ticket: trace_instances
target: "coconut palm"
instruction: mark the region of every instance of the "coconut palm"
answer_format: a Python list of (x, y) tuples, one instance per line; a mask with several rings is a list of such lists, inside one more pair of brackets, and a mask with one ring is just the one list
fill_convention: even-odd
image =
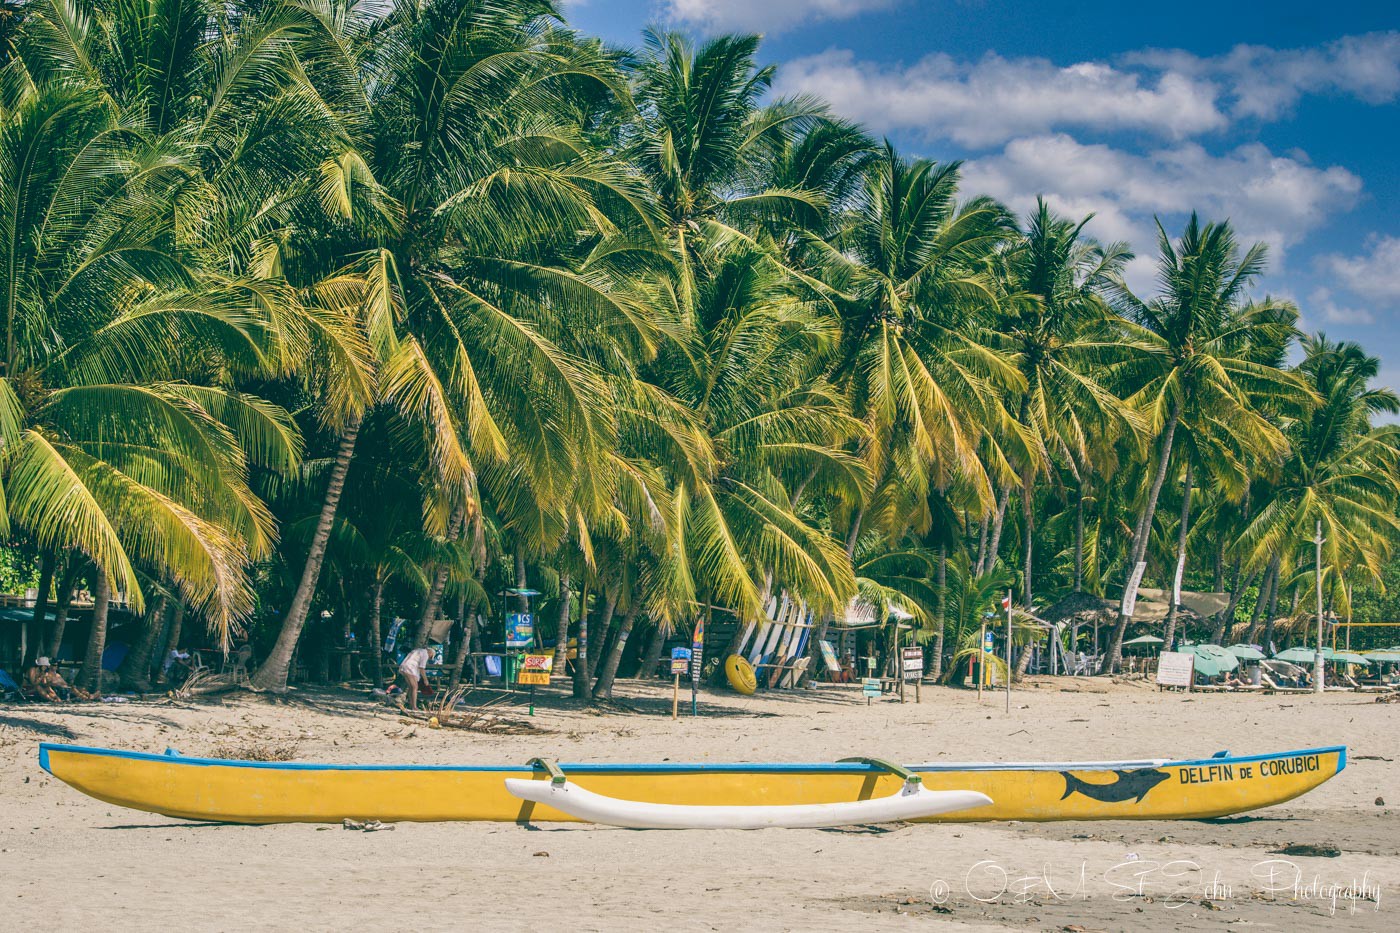
[[(1106, 351), (1127, 354), (1111, 367), (1112, 376), (1128, 389), (1126, 400), (1144, 414), (1157, 447), (1146, 472), (1146, 487), (1140, 499), (1127, 567), (1130, 576), (1146, 556), (1151, 526), (1173, 453), (1176, 432), (1183, 419), (1199, 422), (1212, 419), (1226, 425), (1235, 438), (1248, 438), (1253, 447), (1277, 458), (1287, 447), (1281, 430), (1259, 411), (1256, 400), (1306, 405), (1312, 395), (1297, 376), (1251, 357), (1260, 344), (1285, 344), (1294, 334), (1296, 313), (1277, 300), (1246, 303), (1247, 289), (1263, 270), (1267, 248), (1260, 242), (1241, 254), (1230, 223), (1202, 224), (1193, 213), (1179, 241), (1173, 243), (1159, 223), (1159, 296), (1144, 302), (1125, 287), (1115, 289), (1127, 339)], [(1112, 671), (1121, 660), (1121, 643), (1129, 617), (1120, 612), (1100, 671)]]

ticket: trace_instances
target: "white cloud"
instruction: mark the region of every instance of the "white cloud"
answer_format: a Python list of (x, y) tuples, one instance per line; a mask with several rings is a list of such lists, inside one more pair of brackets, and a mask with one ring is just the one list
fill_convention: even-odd
[(911, 67), (886, 67), (856, 60), (850, 51), (834, 50), (784, 64), (778, 75), (780, 93), (811, 92), (828, 100), (837, 113), (865, 122), (877, 130), (912, 129), (932, 138), (945, 137), (973, 147), (997, 144), (1018, 135), (1042, 133), (1064, 126), (1111, 130), (1129, 129), (1177, 138), (1223, 128), (1228, 120), (1215, 106), (1217, 90), (1212, 84), (1172, 72), (1153, 77), (1124, 71), (1105, 64), (1086, 62), (1063, 67), (1038, 58), (1007, 59), (991, 53), (975, 63), (961, 63), (944, 54), (929, 55)]
[[(865, 122), (878, 132), (911, 131), (976, 147), (999, 145), (1016, 136), (1042, 134), (1064, 128), (1147, 133), (1156, 138), (1181, 139), (1225, 129), (1234, 118), (1278, 118), (1304, 94), (1331, 93), (1351, 95), (1372, 104), (1390, 103), (1400, 97), (1400, 31), (1346, 37), (1316, 48), (1282, 50), (1241, 44), (1222, 56), (1203, 58), (1181, 50), (1146, 50), (1127, 54), (1112, 62), (1090, 61), (1061, 66), (1042, 58), (1005, 58), (991, 53), (976, 61), (958, 60), (943, 54), (932, 54), (911, 65), (888, 64), (858, 59), (849, 50), (835, 49), (787, 63), (779, 70), (778, 83), (781, 93), (811, 92), (826, 98), (840, 114)], [(741, 0), (670, 0), (673, 6), (739, 7)], [(781, 2), (761, 7), (765, 16), (800, 4)], [(862, 0), (825, 0), (836, 7), (867, 6)]]
[(1361, 325), (1373, 323), (1375, 319), (1373, 312), (1366, 309), (1339, 305), (1328, 288), (1317, 288), (1311, 293), (1309, 307), (1321, 311), (1324, 320), (1328, 323), (1347, 325)]
[(1344, 37), (1315, 48), (1280, 50), (1262, 46), (1240, 45), (1220, 57), (1201, 58), (1179, 50), (1149, 50), (1124, 57), (1124, 64), (1164, 70), (1221, 83), (1227, 90), (1231, 110), (1235, 115), (1273, 119), (1288, 109), (1304, 94), (1321, 93), (1349, 94), (1372, 104), (1388, 103), (1400, 96), (1400, 32), (1391, 31)]
[(683, 21), (711, 32), (777, 32), (808, 21), (849, 18), (869, 11), (890, 8), (903, 0), (665, 0), (665, 9), (671, 19)]
[(1260, 144), (1247, 144), (1217, 157), (1195, 143), (1182, 143), (1138, 154), (1099, 144), (1084, 144), (1062, 133), (1013, 140), (999, 152), (967, 163), (963, 190), (991, 194), (1023, 213), (1043, 193), (1057, 211), (1072, 216), (1096, 213), (1090, 232), (1102, 240), (1126, 240), (1141, 254), (1127, 272), (1130, 285), (1150, 286), (1155, 238), (1152, 217), (1159, 214), (1172, 235), (1174, 219), (1196, 209), (1206, 220), (1230, 219), (1244, 242), (1263, 240), (1272, 246), (1272, 269), (1281, 268), (1284, 250), (1338, 211), (1350, 208), (1361, 190), (1361, 180), (1342, 167), (1316, 168), (1301, 157), (1277, 156)]
[(1333, 254), (1321, 258), (1321, 265), (1350, 291), (1379, 303), (1400, 306), (1400, 236), (1377, 236), (1371, 238), (1364, 253), (1351, 257)]

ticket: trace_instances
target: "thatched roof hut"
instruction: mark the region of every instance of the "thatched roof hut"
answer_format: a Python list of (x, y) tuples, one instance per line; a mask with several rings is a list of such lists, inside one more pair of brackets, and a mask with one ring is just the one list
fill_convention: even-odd
[(1100, 596), (1084, 592), (1078, 592), (1069, 594), (1039, 613), (1040, 618), (1050, 624), (1078, 622), (1084, 624), (1112, 619), (1117, 610), (1117, 604)]

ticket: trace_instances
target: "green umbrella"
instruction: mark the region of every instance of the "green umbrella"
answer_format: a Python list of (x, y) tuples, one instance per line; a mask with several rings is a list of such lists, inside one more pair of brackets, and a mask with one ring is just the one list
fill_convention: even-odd
[(1243, 660), (1254, 661), (1265, 659), (1265, 656), (1263, 652), (1251, 645), (1239, 644), (1228, 646), (1227, 650), (1238, 658)]
[(1235, 670), (1239, 665), (1239, 658), (1228, 650), (1219, 645), (1205, 644), (1184, 646), (1181, 650), (1195, 656), (1194, 668), (1196, 673), (1208, 677), (1216, 676), (1226, 672)]
[(1368, 652), (1364, 655), (1369, 661), (1374, 662), (1400, 663), (1400, 650), (1394, 649), (1383, 649)]
[[(1315, 656), (1315, 649), (1307, 647), (1294, 647), (1278, 653), (1274, 655), (1275, 659), (1301, 664), (1312, 664)], [(1324, 649), (1323, 654), (1325, 659), (1330, 649)]]
[(1122, 642), (1122, 646), (1141, 645), (1159, 645), (1164, 643), (1162, 638), (1149, 635), (1139, 636), (1139, 637)]
[(1368, 665), (1371, 663), (1369, 659), (1359, 654), (1346, 651), (1332, 653), (1328, 660), (1349, 664)]

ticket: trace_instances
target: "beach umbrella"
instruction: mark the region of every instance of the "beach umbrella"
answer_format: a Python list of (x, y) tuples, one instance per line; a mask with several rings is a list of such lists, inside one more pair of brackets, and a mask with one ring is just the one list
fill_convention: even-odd
[(1228, 650), (1218, 645), (1205, 644), (1184, 646), (1181, 650), (1195, 656), (1195, 673), (1210, 677), (1234, 670), (1239, 666), (1239, 658)]
[[(1275, 654), (1274, 659), (1301, 664), (1310, 664), (1314, 661), (1315, 649), (1307, 647), (1295, 647)], [(1325, 659), (1330, 649), (1324, 649), (1323, 654)]]
[(1239, 644), (1228, 646), (1227, 650), (1238, 658), (1250, 661), (1257, 661), (1265, 658), (1264, 653), (1252, 645)]
[(1369, 666), (1371, 662), (1368, 658), (1356, 653), (1345, 651), (1335, 652), (1328, 659), (1336, 662)]
[(1149, 635), (1139, 636), (1139, 637), (1122, 642), (1122, 646), (1141, 645), (1159, 645), (1164, 643), (1162, 638)]
[(1366, 652), (1365, 657), (1371, 662), (1394, 663), (1400, 663), (1400, 650), (1394, 649), (1382, 649)]

